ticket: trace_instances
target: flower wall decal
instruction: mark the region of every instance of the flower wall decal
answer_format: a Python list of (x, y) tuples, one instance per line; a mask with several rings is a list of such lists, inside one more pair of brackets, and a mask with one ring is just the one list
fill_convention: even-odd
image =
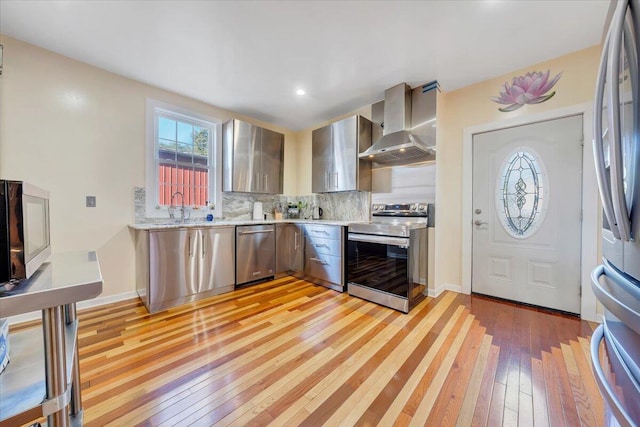
[(536, 104), (544, 102), (548, 100), (555, 95), (555, 91), (549, 94), (545, 94), (555, 85), (562, 75), (562, 71), (551, 80), (549, 80), (550, 70), (545, 73), (541, 72), (529, 72), (526, 74), (512, 79), (511, 85), (505, 82), (504, 87), (504, 91), (501, 91), (499, 97), (491, 97), (491, 101), (508, 106), (499, 108), (499, 111), (508, 112), (516, 110), (527, 104)]

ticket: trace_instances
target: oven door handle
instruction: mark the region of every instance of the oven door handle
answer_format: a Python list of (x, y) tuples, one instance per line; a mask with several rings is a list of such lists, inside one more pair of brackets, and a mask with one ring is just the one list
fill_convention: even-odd
[(374, 235), (352, 233), (348, 233), (348, 241), (356, 241), (370, 243), (376, 243), (389, 245), (396, 246), (403, 248), (408, 248), (410, 245), (410, 238), (403, 238), (386, 236)]

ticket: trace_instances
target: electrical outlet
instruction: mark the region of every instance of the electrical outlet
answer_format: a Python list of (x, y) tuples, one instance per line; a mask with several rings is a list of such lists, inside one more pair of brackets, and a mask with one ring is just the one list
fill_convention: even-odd
[(96, 207), (96, 196), (86, 196), (86, 207)]

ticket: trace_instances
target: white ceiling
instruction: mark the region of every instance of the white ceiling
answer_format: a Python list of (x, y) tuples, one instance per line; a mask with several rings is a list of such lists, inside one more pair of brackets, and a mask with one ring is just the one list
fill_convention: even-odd
[[(383, 98), (385, 89), (403, 81), (413, 87), (437, 79), (443, 90), (449, 91), (600, 43), (609, 0), (529, 1), (524, 0), (426, 1), (26, 1), (0, 0), (0, 32), (127, 77), (204, 101), (213, 105), (294, 130), (305, 129)], [(300, 87), (308, 94), (301, 97), (294, 93)]]

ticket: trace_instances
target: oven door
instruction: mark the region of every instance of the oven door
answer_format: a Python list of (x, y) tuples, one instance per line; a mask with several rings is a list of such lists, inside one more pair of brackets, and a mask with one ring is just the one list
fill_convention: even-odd
[(411, 244), (412, 239), (405, 237), (396, 237), (350, 233), (348, 233), (348, 255), (347, 274), (349, 294), (363, 298), (404, 312), (408, 312), (414, 301), (421, 297), (425, 286), (414, 282), (415, 261)]

